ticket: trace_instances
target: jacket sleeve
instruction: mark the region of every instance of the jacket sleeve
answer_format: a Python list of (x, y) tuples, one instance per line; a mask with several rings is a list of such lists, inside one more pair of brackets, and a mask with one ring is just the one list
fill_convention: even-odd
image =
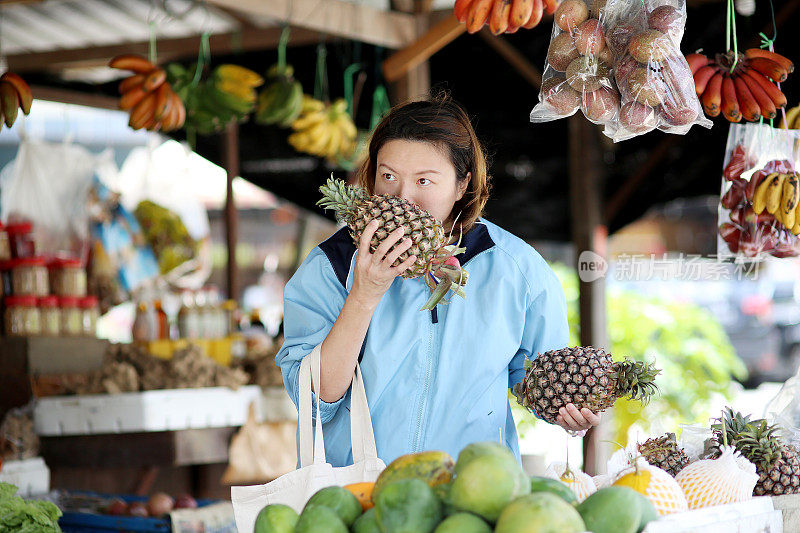
[[(298, 381), (299, 369), (303, 358), (325, 339), (342, 308), (347, 294), (345, 289), (338, 280), (328, 259), (319, 248), (315, 248), (309, 255), (285, 287), (284, 296), (284, 343), (274, 359), (281, 370), (286, 390), (294, 402), (299, 408), (299, 386)], [(325, 423), (331, 420), (344, 400), (345, 395), (331, 404), (320, 399), (321, 421)], [(316, 412), (316, 396), (312, 391), (312, 417)]]
[(559, 280), (553, 271), (543, 261), (543, 268), (539, 270), (537, 284), (533, 287), (541, 289), (539, 293), (533, 296), (526, 313), (522, 341), (519, 349), (509, 365), (509, 387), (511, 388), (525, 377), (524, 362), (526, 358), (535, 359), (538, 354), (547, 351), (565, 347), (569, 341), (569, 329), (565, 296)]

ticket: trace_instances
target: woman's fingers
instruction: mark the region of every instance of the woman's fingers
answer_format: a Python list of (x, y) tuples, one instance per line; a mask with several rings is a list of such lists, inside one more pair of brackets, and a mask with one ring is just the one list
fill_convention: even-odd
[(405, 272), (415, 263), (416, 259), (416, 255), (412, 255), (397, 266), (392, 268), (396, 275), (399, 275)]
[(361, 237), (359, 240), (359, 247), (358, 247), (360, 254), (364, 256), (371, 255), (370, 246), (372, 238), (378, 227), (378, 221), (373, 219), (373, 220), (369, 222), (362, 233)]
[(404, 235), (404, 229), (401, 227), (395, 230), (384, 239), (377, 248), (374, 253), (375, 259), (379, 262), (383, 260), (390, 250)]
[(596, 426), (600, 424), (601, 420), (601, 414), (596, 414), (587, 408), (581, 409), (581, 413), (587, 421), (592, 426)]
[(579, 409), (573, 404), (569, 403), (564, 408), (569, 416), (574, 422), (579, 429), (585, 429), (591, 426), (586, 419)]
[(389, 266), (393, 265), (398, 258), (406, 251), (411, 247), (412, 241), (408, 238), (404, 238), (399, 242), (395, 248), (388, 253), (384, 259), (388, 267)]

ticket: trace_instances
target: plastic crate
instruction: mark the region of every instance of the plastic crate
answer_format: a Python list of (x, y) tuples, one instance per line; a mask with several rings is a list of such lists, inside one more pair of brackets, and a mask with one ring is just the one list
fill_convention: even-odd
[(224, 387), (164, 390), (129, 393), (50, 397), (38, 400), (34, 412), (34, 424), (37, 435), (46, 436), (80, 435), (197, 429), (241, 426), (246, 422), (249, 404), (254, 403), (259, 418), (261, 407), (261, 392), (259, 386), (245, 386), (235, 390)]
[[(115, 531), (136, 532), (169, 532), (173, 531), (172, 519), (169, 515), (158, 518), (104, 515), (87, 511), (83, 512), (66, 511), (59, 520), (59, 524), (64, 533), (91, 533)], [(193, 514), (197, 516), (195, 522), (198, 528), (193, 531), (202, 531), (206, 533), (236, 533), (235, 524), (232, 508), (226, 513), (229, 503), (215, 500), (197, 500), (198, 509), (183, 509), (175, 512), (184, 515)], [(87, 492), (70, 493), (70, 497), (100, 498), (106, 500), (113, 498), (119, 498), (129, 503), (138, 501), (146, 502), (148, 498), (144, 497), (124, 495), (105, 495)], [(216, 520), (215, 526), (209, 527), (203, 523), (203, 514), (215, 507), (222, 507), (223, 520)], [(220, 513), (216, 512), (218, 519)], [(185, 527), (182, 531), (188, 531)]]
[(750, 500), (736, 503), (705, 508), (669, 515), (649, 524), (643, 533), (780, 533), (784, 531), (781, 511), (774, 509), (772, 500), (768, 497), (757, 497)]

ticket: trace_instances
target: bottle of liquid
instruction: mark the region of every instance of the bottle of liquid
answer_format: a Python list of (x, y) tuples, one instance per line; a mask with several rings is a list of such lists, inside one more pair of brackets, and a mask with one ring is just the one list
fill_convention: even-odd
[(166, 313), (163, 309), (161, 300), (157, 299), (154, 302), (154, 308), (156, 321), (156, 330), (155, 339), (169, 339), (169, 321)]
[(153, 337), (153, 332), (151, 326), (151, 322), (147, 306), (144, 302), (139, 302), (137, 305), (137, 309), (132, 328), (132, 338), (134, 342), (149, 342)]
[(178, 313), (178, 325), (179, 337), (182, 339), (189, 339), (193, 340), (199, 338), (199, 325), (197, 309), (195, 305), (195, 300), (191, 292), (187, 290), (182, 293), (182, 304)]

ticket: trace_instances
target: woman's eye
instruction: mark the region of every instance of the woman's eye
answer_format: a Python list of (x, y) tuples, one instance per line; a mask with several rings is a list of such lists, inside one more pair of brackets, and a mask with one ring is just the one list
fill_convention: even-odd
[(418, 181), (419, 184), (423, 186), (429, 185), (431, 183), (430, 179), (426, 178), (420, 178)]
[(390, 181), (394, 180), (395, 179), (394, 175), (393, 175), (389, 173), (385, 173), (382, 175), (385, 180)]

